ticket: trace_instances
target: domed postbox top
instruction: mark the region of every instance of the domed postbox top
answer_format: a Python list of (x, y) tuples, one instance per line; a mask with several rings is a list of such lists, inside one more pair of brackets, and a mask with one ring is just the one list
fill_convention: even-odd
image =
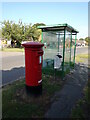
[(21, 45), (24, 46), (26, 48), (32, 48), (35, 47), (33, 48), (37, 47), (35, 48), (39, 47), (43, 47), (45, 45), (39, 42), (28, 42)]

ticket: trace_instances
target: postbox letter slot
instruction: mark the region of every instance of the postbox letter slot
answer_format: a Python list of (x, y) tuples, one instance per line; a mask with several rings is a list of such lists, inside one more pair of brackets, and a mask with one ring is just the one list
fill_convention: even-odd
[(38, 51), (38, 53), (37, 51), (38, 55), (43, 55), (43, 51)]

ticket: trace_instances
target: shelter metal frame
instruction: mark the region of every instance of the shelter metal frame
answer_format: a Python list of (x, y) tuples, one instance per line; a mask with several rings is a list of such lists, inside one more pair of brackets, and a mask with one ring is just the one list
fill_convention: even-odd
[[(77, 33), (80, 33), (78, 31), (71, 26), (66, 23), (64, 24), (60, 24), (50, 25), (42, 26), (38, 26), (38, 28), (42, 30), (42, 33), (41, 40), (43, 44), (43, 32), (45, 32), (55, 35), (59, 36), (58, 37), (58, 51), (59, 53), (59, 48), (60, 36), (63, 35), (64, 35), (63, 44), (63, 56), (62, 67), (62, 71), (64, 77), (64, 68), (65, 54), (65, 45), (66, 35), (70, 35), (71, 35), (70, 42), (70, 65), (71, 63), (71, 56), (72, 42), (72, 36), (75, 35), (75, 39), (74, 52), (73, 62), (75, 65), (75, 57), (76, 47)], [(66, 33), (67, 30), (69, 33), (69, 34)]]

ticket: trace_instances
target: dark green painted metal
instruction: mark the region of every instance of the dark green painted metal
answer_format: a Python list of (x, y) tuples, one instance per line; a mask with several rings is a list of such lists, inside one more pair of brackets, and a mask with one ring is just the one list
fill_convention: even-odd
[(75, 65), (75, 58), (76, 46), (77, 34), (75, 36), (75, 42), (74, 53), (74, 58), (73, 61)]
[(60, 33), (58, 36), (58, 52), (59, 54), (59, 50), (60, 40)]
[(64, 30), (64, 34), (63, 47), (63, 56), (62, 69), (62, 79), (64, 76), (64, 64), (65, 52), (65, 40), (66, 30)]
[(42, 31), (41, 37), (41, 41), (43, 44), (43, 33)]
[(72, 33), (71, 31), (71, 35), (70, 46), (70, 67), (71, 65), (71, 56), (72, 44)]
[[(68, 29), (68, 30), (73, 32), (74, 33), (78, 33), (78, 31), (71, 26), (66, 23), (62, 24), (58, 24), (50, 25), (43, 26), (39, 26), (36, 28), (42, 29), (44, 31), (48, 31), (50, 28), (52, 32), (53, 31), (56, 29), (57, 30), (61, 30), (61, 27), (64, 31), (64, 29)], [(54, 28), (54, 29), (53, 30), (53, 28)]]

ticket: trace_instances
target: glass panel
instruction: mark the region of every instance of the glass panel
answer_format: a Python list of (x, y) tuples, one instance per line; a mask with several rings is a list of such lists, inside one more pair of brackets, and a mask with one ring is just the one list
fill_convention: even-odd
[(71, 54), (71, 62), (73, 63), (74, 56), (74, 52), (75, 42), (75, 35), (72, 35), (72, 41)]
[(70, 68), (70, 45), (71, 37), (71, 33), (67, 31), (66, 30), (65, 43), (65, 51), (64, 64), (64, 71), (65, 71)]
[[(43, 65), (44, 67), (48, 65), (46, 64), (50, 65), (48, 67), (53, 64), (54, 61), (53, 61), (56, 55), (61, 55), (62, 56), (61, 61), (62, 63), (63, 54), (63, 43), (64, 35), (63, 31), (59, 32), (54, 32), (48, 31), (50, 32), (43, 32), (43, 40), (44, 46), (43, 51), (44, 49), (44, 55), (43, 60), (44, 58), (43, 63)], [(59, 68), (61, 69), (59, 70), (62, 70), (62, 67)], [(63, 65), (61, 63), (61, 66)]]
[(44, 50), (44, 59), (53, 59), (57, 52), (58, 44), (57, 38), (58, 39), (56, 34), (54, 34), (50, 32), (43, 32), (43, 36)]

